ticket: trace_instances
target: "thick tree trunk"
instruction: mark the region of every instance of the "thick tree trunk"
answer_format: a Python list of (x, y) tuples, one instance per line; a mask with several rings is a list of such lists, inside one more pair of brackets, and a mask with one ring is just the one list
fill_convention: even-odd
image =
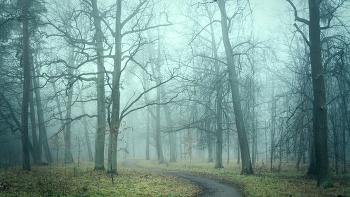
[(120, 124), (120, 88), (121, 66), (121, 58), (122, 54), (121, 47), (121, 18), (122, 4), (122, 0), (116, 0), (117, 6), (115, 25), (115, 50), (114, 65), (112, 93), (112, 103), (113, 101), (112, 108), (111, 125), (109, 138), (108, 153), (108, 161), (107, 172), (112, 173), (117, 173), (117, 150), (118, 136)]
[(227, 61), (229, 76), (229, 81), (230, 85), (234, 109), (235, 119), (240, 147), (241, 152), (242, 166), (241, 174), (253, 174), (253, 170), (250, 157), (249, 146), (244, 125), (243, 115), (242, 111), (239, 90), (239, 85), (236, 71), (233, 58), (232, 49), (228, 33), (227, 15), (225, 5), (225, 0), (217, 0), (219, 5), (221, 14), (221, 23), (223, 40)]
[(240, 148), (239, 140), (236, 141), (238, 141), (237, 146), (237, 164), (240, 164), (241, 155)]
[(309, 13), (310, 17), (309, 24), (310, 53), (313, 90), (314, 97), (313, 106), (313, 110), (314, 120), (313, 127), (315, 143), (315, 151), (317, 171), (318, 174), (317, 179), (317, 187), (328, 187), (333, 186), (332, 179), (329, 166), (328, 149), (328, 145), (327, 141), (328, 139), (327, 122), (327, 110), (326, 95), (324, 75), (323, 67), (322, 62), (321, 45), (320, 38), (320, 11), (319, 7), (320, 1), (318, 0), (309, 0)]
[(22, 31), (23, 35), (22, 46), (22, 57), (23, 79), (23, 96), (22, 101), (21, 124), (22, 147), (22, 154), (23, 160), (22, 169), (27, 171), (31, 170), (29, 150), (28, 123), (29, 112), (28, 109), (30, 94), (30, 73), (29, 50), (29, 45), (28, 16), (29, 4), (28, 0), (22, 0), (22, 13), (23, 27)]
[(317, 174), (316, 162), (315, 153), (315, 148), (313, 134), (312, 128), (309, 127), (308, 130), (310, 136), (310, 140), (309, 145), (310, 143), (309, 159), (310, 161), (307, 174), (309, 176), (316, 176)]
[(96, 39), (96, 50), (98, 58), (97, 63), (97, 80), (96, 84), (97, 100), (97, 126), (95, 140), (95, 163), (94, 170), (105, 170), (104, 163), (104, 149), (105, 141), (106, 119), (105, 94), (104, 79), (105, 71), (104, 64), (104, 60), (103, 55), (104, 57), (103, 44), (103, 34), (101, 26), (101, 20), (97, 4), (97, 0), (91, 0), (92, 10), (94, 20), (94, 24), (96, 31), (95, 35)]

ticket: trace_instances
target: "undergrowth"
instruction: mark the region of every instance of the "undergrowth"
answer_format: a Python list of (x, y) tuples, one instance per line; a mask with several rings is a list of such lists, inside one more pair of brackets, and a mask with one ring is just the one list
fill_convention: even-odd
[[(234, 162), (224, 165), (224, 168), (218, 169), (214, 169), (214, 164), (212, 161), (211, 163), (197, 160), (192, 162), (183, 160), (172, 163), (165, 163), (160, 165), (153, 161), (139, 160), (138, 165), (150, 168), (160, 168), (168, 170), (175, 170), (188, 172), (223, 180), (233, 185), (246, 197), (261, 197), (265, 196), (274, 197), (280, 197), (284, 196), (291, 197), (327, 197), (350, 196), (350, 174), (337, 175), (333, 174), (334, 187), (325, 189), (316, 187), (316, 178), (305, 176), (307, 167), (303, 166), (304, 171), (296, 171), (294, 168), (294, 164), (284, 164), (281, 171), (274, 170), (271, 173), (266, 166), (257, 164), (255, 167), (255, 175), (240, 175), (240, 165), (238, 165)], [(277, 163), (273, 169), (277, 169)]]
[(118, 164), (118, 175), (114, 175), (114, 181), (111, 180), (111, 175), (103, 171), (93, 171), (93, 163), (85, 163), (79, 166), (72, 164), (62, 164), (58, 166), (54, 165), (50, 166), (32, 166), (32, 171), (22, 171), (20, 167), (13, 167), (5, 169), (0, 169), (0, 196), (12, 197), (17, 196), (69, 196), (80, 197), (97, 196), (101, 197), (108, 196), (196, 196), (200, 193), (200, 189), (186, 180), (169, 175), (149, 171), (140, 169), (131, 169)]

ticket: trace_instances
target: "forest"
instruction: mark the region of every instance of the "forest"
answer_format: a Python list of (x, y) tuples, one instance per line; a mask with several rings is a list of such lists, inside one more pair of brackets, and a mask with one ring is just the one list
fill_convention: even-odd
[(223, 180), (238, 190), (241, 196), (350, 196), (350, 66), (350, 0), (190, 0), (186, 1), (174, 0), (0, 0), (0, 196), (206, 196), (206, 186), (186, 177), (195, 174), (214, 180)]

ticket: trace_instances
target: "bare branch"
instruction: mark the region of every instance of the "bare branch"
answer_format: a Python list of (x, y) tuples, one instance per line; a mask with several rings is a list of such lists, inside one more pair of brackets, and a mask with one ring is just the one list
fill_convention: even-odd
[(298, 15), (297, 10), (295, 6), (291, 1), (292, 0), (286, 0), (292, 7), (294, 11), (294, 12), (295, 21), (301, 22), (307, 25), (309, 25), (309, 21), (303, 18), (300, 18)]
[[(174, 76), (171, 77), (165, 81), (161, 82), (157, 85), (156, 85), (141, 93), (138, 97), (122, 110), (120, 118), (121, 119), (131, 112), (136, 110), (133, 110), (135, 109), (128, 111), (130, 112), (127, 112), (142, 96), (154, 89), (168, 82), (174, 78), (176, 77)], [(141, 108), (147, 107), (145, 106)]]
[(143, 0), (143, 1), (139, 3), (139, 5), (135, 8), (134, 12), (129, 15), (121, 24), (121, 27), (122, 29), (124, 25), (129, 21), (138, 13), (139, 13), (139, 12), (141, 8), (147, 1), (148, 0)]
[(305, 35), (301, 30), (295, 23), (294, 25), (296, 28), (297, 32), (299, 32), (302, 36), (304, 40), (310, 48), (310, 43), (306, 36)]
[[(3, 93), (4, 92), (0, 92), (0, 96), (3, 101), (4, 101), (10, 112), (11, 117), (14, 121), (15, 122), (17, 127), (19, 128), (15, 129), (11, 129), (14, 131), (20, 130), (21, 126), (21, 125), (19, 121), (15, 115), (15, 114), (12, 107), (10, 103), (7, 99)], [(5, 120), (8, 122), (6, 118)], [(11, 127), (13, 127), (12, 124)]]

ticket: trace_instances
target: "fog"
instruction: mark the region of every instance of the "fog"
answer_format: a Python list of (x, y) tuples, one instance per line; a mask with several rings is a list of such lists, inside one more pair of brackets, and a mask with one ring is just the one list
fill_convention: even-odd
[[(320, 45), (321, 74), (324, 79), (323, 90), (314, 77), (312, 40), (316, 36), (312, 32), (307, 2), (301, 1), (252, 0), (248, 1), (227, 0), (209, 1), (194, 0), (186, 1), (147, 0), (117, 1), (48, 1), (35, 1), (29, 6), (28, 35), (29, 48), (26, 53), (21, 46), (26, 37), (21, 29), (25, 27), (17, 18), (22, 15), (15, 1), (3, 1), (0, 10), (0, 65), (1, 78), (0, 103), (1, 110), (0, 141), (0, 167), (20, 165), (26, 162), (21, 155), (30, 154), (28, 163), (35, 165), (45, 163), (59, 164), (66, 163), (94, 162), (95, 169), (104, 169), (108, 172), (117, 172), (117, 162), (127, 158), (142, 158), (162, 163), (183, 160), (197, 160), (213, 162), (213, 168), (222, 168), (224, 163), (235, 162), (242, 163), (242, 173), (251, 173), (256, 163), (269, 163), (271, 169), (274, 162), (294, 162), (297, 169), (301, 163), (310, 163), (316, 147), (325, 146), (330, 164), (337, 170), (346, 170), (350, 158), (349, 143), (350, 138), (348, 113), (349, 91), (349, 23), (348, 2), (328, 0), (321, 4), (321, 17), (317, 24), (321, 24)], [(325, 119), (318, 119), (318, 92), (324, 92), (324, 98), (319, 107), (326, 111)], [(27, 95), (24, 85), (26, 65), (30, 71), (30, 83)], [(316, 137), (323, 127), (326, 141)], [(24, 102), (28, 104), (28, 113), (23, 113)], [(24, 61), (27, 52), (29, 61)]]

